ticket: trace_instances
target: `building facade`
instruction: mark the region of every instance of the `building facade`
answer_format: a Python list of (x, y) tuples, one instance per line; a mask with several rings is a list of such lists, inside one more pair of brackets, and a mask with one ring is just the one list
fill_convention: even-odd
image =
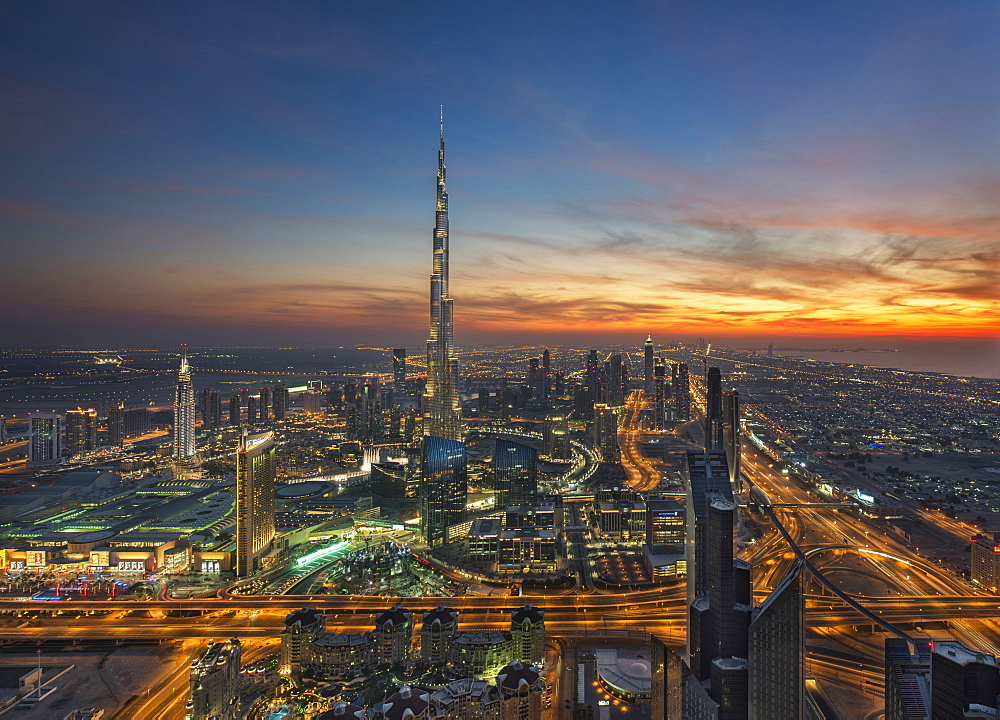
[(276, 469), (276, 453), (272, 432), (267, 432), (251, 436), (243, 429), (236, 457), (236, 546), (235, 569), (238, 576), (245, 577), (260, 569), (262, 556), (268, 548), (275, 535), (274, 501)]
[(420, 520), (421, 531), (428, 545), (433, 546), (447, 542), (447, 528), (465, 521), (468, 488), (466, 449), (463, 442), (432, 436), (425, 436), (421, 443)]

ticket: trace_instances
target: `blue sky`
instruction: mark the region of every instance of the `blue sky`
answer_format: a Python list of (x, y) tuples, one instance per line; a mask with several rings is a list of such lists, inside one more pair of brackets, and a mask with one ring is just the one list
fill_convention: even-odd
[(1000, 64), (995, 46), (1000, 24), (997, 6), (989, 2), (639, 3), (400, 2), (396, 3), (25, 3), (6, 8), (0, 28), (0, 92), (7, 102), (0, 119), (0, 237), (4, 238), (10, 326), (3, 344), (192, 342), (417, 343), (425, 336), (438, 106), (445, 105), (458, 341), (629, 337), (647, 330), (673, 337), (995, 337), (1000, 193)]

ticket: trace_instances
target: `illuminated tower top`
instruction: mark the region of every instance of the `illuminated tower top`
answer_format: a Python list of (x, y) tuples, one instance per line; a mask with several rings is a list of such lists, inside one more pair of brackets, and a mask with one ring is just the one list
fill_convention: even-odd
[(433, 261), (430, 279), (430, 325), (427, 346), (427, 381), (423, 401), (424, 435), (462, 442), (461, 409), (458, 393), (458, 365), (453, 346), (453, 302), (449, 294), (449, 241), (448, 196), (446, 186), (445, 148), (443, 134), (443, 111), (442, 107), (436, 195), (436, 217), (433, 235)]

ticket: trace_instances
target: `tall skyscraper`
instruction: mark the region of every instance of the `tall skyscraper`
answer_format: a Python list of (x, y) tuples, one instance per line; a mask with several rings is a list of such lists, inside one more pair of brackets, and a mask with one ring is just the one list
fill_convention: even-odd
[(567, 460), (572, 458), (571, 446), (567, 416), (560, 414), (546, 416), (543, 426), (543, 447), (542, 454), (553, 460)]
[(394, 395), (398, 397), (407, 395), (406, 370), (406, 364), (407, 352), (405, 348), (398, 348), (393, 350), (393, 385)]
[(740, 396), (737, 391), (723, 393), (722, 404), (723, 408), (723, 446), (726, 453), (731, 483), (736, 491), (741, 490), (741, 439), (740, 414)]
[(587, 357), (586, 374), (586, 384), (589, 390), (590, 403), (596, 402), (600, 397), (600, 365), (597, 350), (591, 349)]
[(174, 405), (173, 456), (175, 460), (190, 460), (196, 455), (195, 432), (195, 420), (196, 410), (194, 392), (189, 364), (185, 351), (182, 356), (176, 389)]
[(8, 441), (8, 433), (6, 421), (6, 417), (0, 417), (0, 445), (5, 445)]
[(68, 410), (65, 417), (66, 439), (65, 449), (66, 453), (70, 457), (93, 451), (97, 445), (97, 411), (93, 409), (84, 409), (78, 408), (74, 410)]
[(240, 425), (242, 420), (241, 398), (239, 394), (235, 394), (231, 396), (228, 407), (229, 411), (229, 425), (235, 427)]
[(426, 353), (427, 377), (423, 399), (423, 435), (458, 442), (462, 441), (461, 409), (458, 391), (458, 361), (453, 349), (453, 302), (449, 293), (449, 241), (448, 196), (446, 186), (445, 148), (443, 136), (443, 114), (442, 110), (436, 197), (436, 220), (433, 235), (433, 262), (430, 280), (430, 329)]
[(495, 498), (495, 508), (502, 509), (515, 505), (534, 504), (537, 500), (537, 451), (532, 447), (520, 444), (507, 439), (498, 437), (495, 442), (493, 459), (491, 464), (494, 478)]
[(648, 335), (644, 347), (644, 375), (645, 389), (646, 393), (652, 393), (654, 389), (654, 368), (653, 343), (651, 339), (651, 335)]
[(617, 462), (619, 458), (619, 449), (617, 441), (618, 424), (617, 416), (612, 408), (604, 404), (595, 404), (594, 409), (593, 430), (595, 447), (604, 462)]
[(750, 565), (734, 555), (738, 510), (733, 498), (724, 451), (687, 454), (687, 553), (689, 618), (688, 629), (688, 654), (690, 670), (716, 706), (717, 720), (745, 720), (749, 718), (802, 718), (804, 710), (803, 623), (803, 601), (799, 567), (795, 567), (759, 607), (753, 611)]
[(275, 449), (272, 431), (250, 436), (244, 428), (241, 435), (236, 457), (236, 549), (235, 568), (237, 576), (245, 577), (260, 568), (260, 559), (275, 535), (275, 523), (274, 506), (276, 467)]
[(267, 422), (271, 418), (272, 398), (272, 393), (271, 388), (265, 387), (261, 387), (259, 396), (260, 402), (258, 408), (258, 418), (261, 423)]
[(723, 422), (721, 373), (718, 367), (710, 367), (707, 372), (706, 379), (706, 409), (704, 426), (705, 442), (706, 451), (723, 450)]
[(748, 673), (750, 718), (786, 718), (790, 720), (802, 720), (805, 716), (804, 597), (802, 587), (801, 563), (797, 563), (788, 574), (760, 606), (753, 611), (748, 640), (749, 652)]
[(691, 419), (690, 408), (690, 387), (689, 372), (687, 363), (679, 363), (673, 366), (674, 374), (673, 382), (675, 405), (675, 414), (676, 420), (683, 422), (687, 421)]
[(605, 362), (607, 380), (606, 403), (612, 406), (619, 406), (624, 404), (624, 399), (628, 382), (627, 370), (622, 355), (618, 353), (611, 355), (609, 359)]
[(63, 454), (63, 419), (60, 414), (49, 412), (38, 412), (29, 414), (29, 464), (44, 464), (57, 462)]
[(447, 528), (460, 523), (465, 519), (468, 488), (466, 455), (464, 442), (425, 435), (422, 441), (420, 466), (421, 472), (420, 498), (421, 502), (421, 530), (428, 545), (433, 546), (447, 542)]
[(543, 350), (542, 361), (542, 390), (540, 399), (544, 402), (550, 400), (552, 383), (551, 360), (550, 352), (547, 348)]
[(203, 425), (203, 429), (215, 429), (221, 427), (222, 423), (221, 398), (218, 392), (211, 388), (206, 388), (201, 391), (201, 409)]
[(654, 430), (663, 430), (665, 426), (666, 416), (666, 361), (658, 357), (654, 362), (652, 370), (653, 374), (654, 408)]
[(273, 416), (276, 421), (284, 421), (288, 407), (289, 399), (289, 395), (288, 388), (281, 382), (273, 388), (272, 400)]

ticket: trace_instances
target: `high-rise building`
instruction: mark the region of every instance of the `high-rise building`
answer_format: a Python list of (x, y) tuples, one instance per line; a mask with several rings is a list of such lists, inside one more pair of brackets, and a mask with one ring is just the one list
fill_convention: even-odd
[(885, 720), (930, 720), (930, 659), (933, 642), (929, 639), (921, 638), (913, 642), (897, 637), (885, 639)]
[(498, 437), (495, 441), (493, 458), (491, 463), (495, 492), (495, 508), (502, 509), (517, 505), (529, 505), (537, 502), (537, 451), (532, 447), (520, 444), (507, 439)]
[(236, 457), (236, 546), (235, 569), (237, 576), (244, 577), (260, 569), (262, 556), (274, 538), (275, 529), (274, 501), (276, 469), (275, 449), (272, 431), (250, 436), (244, 428), (241, 435)]
[(644, 345), (644, 374), (645, 392), (650, 395), (654, 390), (654, 349), (650, 334), (649, 334)]
[(66, 411), (65, 422), (66, 439), (65, 448), (66, 454), (71, 457), (93, 451), (97, 445), (97, 411), (93, 409), (78, 409)]
[(666, 362), (661, 358), (655, 358), (652, 369), (653, 377), (654, 407), (654, 421), (653, 425), (655, 430), (664, 430), (666, 419)]
[(754, 612), (751, 607), (752, 597), (750, 565), (735, 556), (735, 534), (738, 512), (733, 496), (724, 451), (687, 454), (687, 568), (689, 621), (688, 626), (688, 655), (691, 672), (715, 704), (718, 720), (745, 720), (749, 717), (802, 719), (804, 710), (803, 627), (802, 590), (797, 566)]
[(586, 370), (586, 384), (590, 392), (590, 400), (591, 404), (600, 399), (600, 383), (601, 367), (597, 350), (593, 349), (588, 352)]
[(407, 396), (406, 365), (407, 352), (405, 348), (397, 348), (392, 351), (393, 363), (393, 377), (394, 393), (399, 396)]
[(971, 650), (956, 640), (938, 640), (933, 642), (931, 649), (930, 676), (931, 699), (929, 716), (935, 720), (965, 720), (971, 717), (978, 718), (997, 717), (1000, 710), (1000, 662), (992, 655)]
[(672, 385), (674, 389), (675, 411), (675, 417), (677, 421), (685, 422), (691, 419), (690, 383), (689, 376), (689, 372), (687, 363), (679, 363), (673, 366), (674, 374)]
[(272, 402), (273, 416), (276, 421), (284, 421), (289, 403), (289, 395), (288, 388), (281, 382), (273, 388)]
[(259, 395), (258, 418), (261, 423), (265, 423), (272, 417), (271, 413), (272, 403), (272, 392), (271, 388), (263, 387), (260, 390)]
[(543, 352), (542, 359), (542, 366), (541, 370), (542, 374), (541, 389), (540, 398), (543, 402), (547, 402), (551, 396), (552, 380), (550, 351), (546, 348)]
[(6, 417), (0, 417), (0, 445), (5, 445), (8, 441), (8, 430), (6, 421)]
[(187, 708), (187, 717), (191, 720), (235, 720), (241, 716), (239, 703), (240, 695), (240, 674), (242, 654), (242, 646), (238, 639), (234, 638), (225, 642), (209, 644), (202, 656), (191, 666), (190, 689), (190, 697)]
[(460, 401), (458, 391), (458, 360), (453, 347), (453, 301), (449, 293), (449, 239), (448, 196), (446, 186), (445, 148), (443, 136), (443, 115), (442, 111), (437, 179), (436, 206), (436, 218), (433, 236), (433, 262), (430, 280), (430, 329), (426, 353), (427, 376), (423, 400), (423, 435), (460, 443), (463, 438)]
[(206, 388), (201, 391), (201, 409), (203, 429), (215, 429), (221, 427), (222, 423), (221, 400), (219, 393), (215, 390), (210, 388)]
[(302, 394), (303, 404), (303, 411), (307, 414), (319, 414), (322, 410), (322, 400), (323, 394), (314, 390), (308, 390)]
[(683, 551), (685, 536), (685, 520), (684, 509), (675, 499), (657, 498), (650, 497), (646, 503), (645, 545), (649, 547), (652, 554), (663, 554)]
[(604, 462), (617, 462), (619, 457), (619, 449), (617, 441), (618, 421), (614, 409), (603, 403), (594, 404), (593, 432), (595, 448)]
[(149, 432), (150, 426), (150, 414), (146, 408), (138, 408), (126, 409), (124, 403), (118, 403), (117, 405), (109, 409), (108, 422), (108, 443), (112, 445), (122, 445), (125, 440), (143, 435)]
[(698, 680), (681, 657), (674, 649), (669, 647), (658, 637), (653, 635), (651, 639), (651, 720), (718, 720), (718, 705), (709, 695), (705, 687)]
[(738, 492), (741, 488), (741, 455), (740, 396), (737, 391), (723, 393), (722, 401), (723, 419), (723, 444), (726, 454), (731, 483)]
[(195, 420), (196, 410), (194, 392), (189, 364), (186, 352), (182, 356), (175, 393), (174, 410), (173, 447), (173, 459), (182, 461), (191, 460), (196, 455), (195, 432)]
[(796, 563), (788, 574), (753, 613), (749, 628), (748, 684), (750, 718), (786, 718), (790, 720), (802, 720), (805, 716), (805, 653), (804, 598), (800, 563)]
[(605, 363), (606, 388), (603, 399), (605, 403), (615, 407), (623, 405), (628, 381), (623, 358), (621, 354), (615, 352)]
[(724, 450), (723, 437), (723, 413), (722, 394), (721, 373), (718, 367), (710, 367), (707, 372), (706, 381), (706, 407), (704, 429), (706, 451), (719, 450)]
[(768, 357), (773, 357), (773, 343), (769, 343), (767, 353)]
[(958, 641), (949, 639), (935, 640), (921, 638), (910, 641), (899, 638), (887, 638), (885, 642), (885, 720), (960, 720), (996, 718), (1000, 709), (1000, 663), (995, 656), (970, 649)]
[(1000, 594), (1000, 533), (994, 533), (992, 538), (979, 534), (972, 538), (971, 547), (971, 581), (991, 594)]
[(449, 527), (460, 523), (465, 519), (468, 487), (466, 449), (463, 442), (425, 435), (422, 441), (420, 466), (421, 470), (420, 496), (421, 504), (421, 530), (428, 545), (435, 546), (448, 541), (447, 533)]
[(49, 412), (38, 412), (29, 414), (29, 464), (46, 464), (58, 462), (63, 452), (63, 419), (60, 414)]
[(543, 455), (553, 460), (566, 460), (572, 458), (571, 446), (568, 423), (566, 416), (562, 414), (546, 416), (543, 427)]
[(251, 395), (247, 397), (246, 405), (247, 407), (247, 425), (251, 427), (257, 425), (259, 421), (258, 400), (256, 396)]
[(241, 398), (239, 394), (235, 394), (230, 397), (228, 410), (229, 414), (229, 425), (235, 427), (239, 426), (242, 421), (242, 417)]

